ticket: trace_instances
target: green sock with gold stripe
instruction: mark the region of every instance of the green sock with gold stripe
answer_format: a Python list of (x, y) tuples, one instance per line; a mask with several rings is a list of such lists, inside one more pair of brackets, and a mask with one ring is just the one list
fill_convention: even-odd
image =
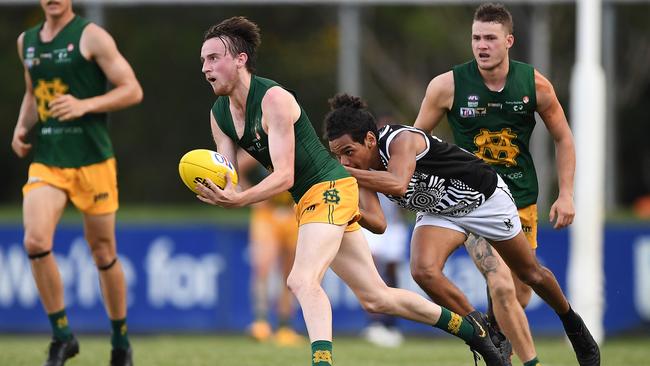
[(437, 328), (441, 329), (448, 333), (458, 337), (466, 341), (470, 341), (474, 335), (474, 328), (472, 324), (464, 319), (463, 317), (441, 306), (441, 315), (438, 321), (434, 326)]
[(329, 366), (333, 365), (332, 354), (332, 342), (324, 340), (315, 341), (311, 344), (312, 354), (312, 366)]

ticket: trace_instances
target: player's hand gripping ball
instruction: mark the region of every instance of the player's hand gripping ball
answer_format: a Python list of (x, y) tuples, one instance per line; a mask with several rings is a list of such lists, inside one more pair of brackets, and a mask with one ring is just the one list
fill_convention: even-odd
[(179, 173), (182, 180), (186, 186), (196, 194), (198, 193), (195, 187), (198, 184), (206, 185), (206, 178), (209, 178), (214, 184), (223, 189), (226, 184), (226, 174), (229, 174), (233, 185), (237, 185), (238, 177), (233, 165), (226, 157), (216, 152), (205, 149), (197, 149), (188, 152), (182, 157), (179, 163)]

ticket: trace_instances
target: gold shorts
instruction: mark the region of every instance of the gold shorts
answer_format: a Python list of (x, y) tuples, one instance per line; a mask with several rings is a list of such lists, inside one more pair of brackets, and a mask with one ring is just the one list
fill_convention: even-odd
[(116, 161), (113, 157), (102, 162), (76, 168), (62, 168), (49, 166), (39, 163), (30, 164), (27, 183), (23, 187), (23, 196), (27, 195), (29, 191), (42, 186), (49, 185), (63, 190), (75, 206), (82, 212), (87, 214), (96, 215), (111, 213), (118, 210), (118, 197)]
[(297, 243), (298, 227), (296, 220), (295, 209), (295, 205), (289, 206), (278, 206), (271, 203), (264, 203), (252, 207), (250, 222), (250, 240), (254, 242), (263, 243), (271, 241), (279, 243), (281, 247), (289, 249), (295, 249)]
[(521, 221), (522, 229), (525, 235), (531, 246), (531, 248), (536, 249), (538, 245), (537, 240), (538, 214), (537, 210), (537, 206), (538, 205), (534, 204), (517, 210)]
[(298, 203), (296, 213), (296, 217), (299, 226), (308, 223), (327, 223), (335, 225), (347, 225), (345, 232), (357, 231), (361, 228), (357, 221), (361, 218), (359, 207), (359, 191), (356, 179), (352, 177), (348, 177), (337, 180), (322, 182), (314, 185), (305, 193)]

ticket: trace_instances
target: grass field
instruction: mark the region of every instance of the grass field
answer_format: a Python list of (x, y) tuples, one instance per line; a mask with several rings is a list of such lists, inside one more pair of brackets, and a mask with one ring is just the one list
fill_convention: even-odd
[[(132, 341), (135, 352), (135, 364), (139, 366), (260, 366), (309, 366), (309, 351), (307, 345), (296, 348), (280, 348), (271, 344), (258, 344), (242, 336), (175, 336), (133, 336)], [(340, 337), (335, 340), (334, 355), (337, 366), (456, 366), (473, 365), (471, 354), (461, 342), (451, 338), (408, 338), (404, 345), (395, 349), (377, 348), (358, 338)], [(0, 335), (0, 366), (41, 365), (45, 358), (48, 338), (44, 336), (26, 336)], [(608, 340), (602, 349), (602, 366), (650, 365), (650, 338), (620, 338)], [(109, 344), (106, 337), (80, 335), (81, 353), (65, 364), (69, 366), (108, 365)], [(568, 345), (560, 338), (536, 339), (538, 352), (545, 366), (572, 366), (578, 365)], [(522, 365), (514, 360), (513, 365)]]

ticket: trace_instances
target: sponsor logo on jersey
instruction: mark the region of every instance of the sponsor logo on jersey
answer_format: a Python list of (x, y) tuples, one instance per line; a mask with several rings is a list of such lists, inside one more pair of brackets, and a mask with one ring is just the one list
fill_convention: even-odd
[(475, 108), (467, 108), (464, 107), (460, 108), (460, 115), (462, 118), (466, 118), (475, 117), (476, 113), (476, 112)]
[(530, 100), (528, 96), (524, 96), (522, 100), (524, 104), (530, 103), (529, 102)]
[[(54, 63), (57, 64), (65, 63), (69, 63), (73, 60), (69, 57), (69, 52), (67, 48), (60, 48), (62, 49), (57, 49), (53, 50), (54, 58)], [(69, 48), (70, 44), (68, 47)]]
[(24, 63), (27, 68), (32, 68), (30, 67), (36, 66), (40, 64), (40, 59), (36, 57), (34, 57), (35, 55), (35, 47), (29, 47), (26, 49)]
[(502, 104), (500, 103), (495, 103), (489, 102), (488, 104), (487, 102), (487, 107), (492, 108), (497, 108), (501, 109), (502, 108)]
[(103, 201), (109, 198), (109, 193), (107, 192), (104, 192), (94, 195), (93, 199), (94, 203), (96, 203), (100, 201)]

